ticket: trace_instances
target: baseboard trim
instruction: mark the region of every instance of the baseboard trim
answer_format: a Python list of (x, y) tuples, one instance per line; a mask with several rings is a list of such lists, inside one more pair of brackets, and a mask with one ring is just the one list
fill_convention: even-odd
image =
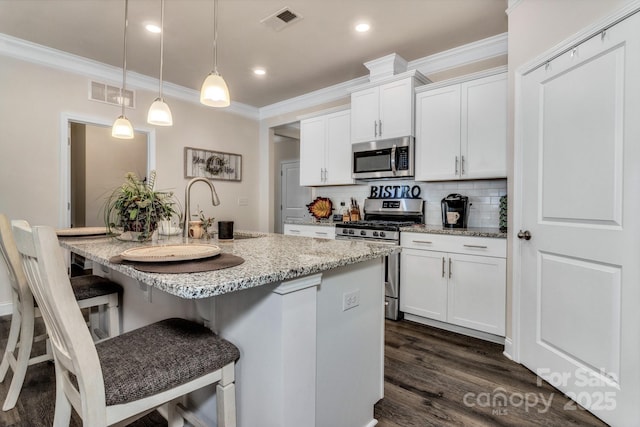
[(465, 335), (495, 343), (505, 345), (505, 338), (500, 336), (455, 325), (410, 314), (406, 313), (404, 315), (405, 320), (409, 320), (418, 323), (443, 329), (448, 331)]
[(503, 351), (504, 356), (513, 361), (515, 361), (513, 355), (513, 342), (510, 337), (506, 337), (504, 343), (505, 347), (504, 352)]
[(13, 310), (13, 304), (10, 302), (6, 303), (0, 303), (0, 316), (3, 316), (12, 314)]

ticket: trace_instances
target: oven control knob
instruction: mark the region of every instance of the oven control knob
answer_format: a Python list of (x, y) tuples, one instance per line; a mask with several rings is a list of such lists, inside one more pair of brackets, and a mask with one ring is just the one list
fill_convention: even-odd
[(380, 237), (385, 237), (386, 235), (386, 233), (382, 231), (382, 232), (379, 233)]
[(373, 234), (374, 237), (378, 237), (379, 233), (376, 231), (374, 231)]
[(348, 234), (348, 230), (347, 229), (343, 229), (342, 232), (344, 234)]
[(367, 234), (365, 230), (361, 230), (360, 233), (361, 236), (366, 236), (366, 234)]
[(354, 230), (350, 229), (352, 230), (349, 230), (349, 234), (352, 234), (350, 235), (354, 234)]

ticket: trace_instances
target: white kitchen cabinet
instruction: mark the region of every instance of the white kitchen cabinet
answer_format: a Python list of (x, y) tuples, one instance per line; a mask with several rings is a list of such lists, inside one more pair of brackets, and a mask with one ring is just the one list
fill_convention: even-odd
[(465, 81), (461, 78), (416, 89), (416, 149), (415, 180), (426, 181), (497, 178), (506, 178), (507, 116), (507, 75), (503, 72), (476, 73), (471, 80)]
[(500, 336), (505, 336), (506, 284), (506, 239), (470, 237), (401, 232), (401, 281), (400, 310), (406, 313)]
[(284, 224), (284, 234), (287, 235), (331, 239), (335, 239), (335, 226), (314, 225), (294, 224)]
[(328, 114), (301, 120), (300, 125), (300, 185), (307, 186), (342, 185), (355, 183), (351, 176), (350, 113), (349, 109)]
[(352, 92), (351, 97), (351, 139), (353, 143), (392, 138), (414, 135), (414, 91), (415, 86), (429, 81), (425, 77), (414, 71), (396, 75), (389, 81), (385, 78), (385, 82), (376, 85), (368, 84), (366, 88)]

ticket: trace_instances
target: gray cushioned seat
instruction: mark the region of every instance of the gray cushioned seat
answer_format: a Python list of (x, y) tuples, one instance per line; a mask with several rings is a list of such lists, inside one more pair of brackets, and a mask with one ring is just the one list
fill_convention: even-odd
[(96, 347), (103, 373), (107, 406), (121, 404), (140, 399), (174, 387), (221, 368), (229, 363), (237, 360), (240, 355), (238, 348), (201, 325), (184, 319), (171, 318), (126, 333), (97, 344)]
[(120, 285), (108, 279), (94, 275), (84, 275), (71, 278), (71, 283), (76, 300), (82, 300), (105, 295), (116, 293), (122, 294), (123, 290)]

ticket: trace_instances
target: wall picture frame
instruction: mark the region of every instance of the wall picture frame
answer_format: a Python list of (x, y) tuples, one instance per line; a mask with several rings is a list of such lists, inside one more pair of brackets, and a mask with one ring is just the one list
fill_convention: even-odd
[(242, 155), (192, 147), (184, 147), (184, 176), (188, 179), (198, 177), (202, 177), (213, 180), (234, 181), (242, 181)]

